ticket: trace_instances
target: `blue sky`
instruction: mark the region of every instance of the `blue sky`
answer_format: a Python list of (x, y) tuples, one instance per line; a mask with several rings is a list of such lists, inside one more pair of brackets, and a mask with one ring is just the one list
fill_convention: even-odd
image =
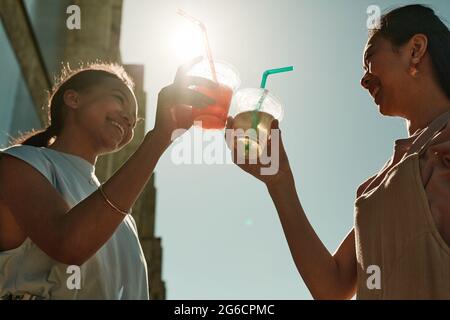
[[(285, 114), (280, 125), (285, 145), (295, 177), (301, 202), (316, 232), (330, 251), (334, 251), (353, 225), (353, 205), (357, 186), (380, 168), (391, 154), (394, 140), (408, 135), (403, 120), (380, 116), (371, 96), (358, 85), (362, 74), (362, 53), (367, 37), (367, 7), (372, 4), (379, 5), (382, 10), (414, 2), (399, 1), (251, 0), (231, 0), (161, 1), (125, 0), (122, 24), (121, 52), (124, 63), (145, 64), (145, 89), (147, 93), (147, 129), (153, 128), (157, 92), (172, 82), (177, 66), (193, 57), (201, 48), (196, 41), (183, 41), (191, 28), (175, 11), (179, 7), (202, 20), (207, 26), (214, 57), (230, 62), (239, 70), (243, 88), (257, 87), (264, 69), (294, 65), (294, 72), (269, 78), (267, 87), (284, 102)], [(157, 206), (156, 234), (163, 240), (163, 274), (169, 299), (311, 299), (310, 295), (294, 265), (274, 206), (263, 184), (231, 164), (174, 165), (169, 148), (156, 167)], [(450, 19), (450, 5), (447, 0), (421, 1), (432, 6), (442, 18)]]

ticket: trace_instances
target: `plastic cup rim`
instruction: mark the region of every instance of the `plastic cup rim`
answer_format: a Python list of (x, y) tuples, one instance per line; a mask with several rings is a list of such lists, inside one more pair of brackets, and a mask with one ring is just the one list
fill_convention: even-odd
[[(237, 83), (232, 87), (232, 91), (237, 91), (241, 84), (241, 79), (240, 74), (236, 67), (235, 67), (230, 63), (224, 60), (218, 59), (213, 59), (214, 65), (220, 64), (231, 70), (235, 75), (237, 80)], [(209, 65), (209, 62), (207, 58), (203, 57), (200, 61), (194, 64), (188, 71), (188, 73), (196, 66), (202, 63), (206, 60)], [(230, 87), (229, 85), (219, 82), (221, 84)]]
[[(284, 114), (284, 110), (283, 105), (279, 97), (274, 94), (269, 90), (265, 88), (242, 88), (238, 90), (237, 90), (235, 94), (237, 97), (240, 92), (245, 91), (256, 90), (260, 90), (262, 95), (263, 91), (264, 93), (264, 90), (267, 90), (269, 95), (280, 105), (280, 109), (279, 116), (277, 117), (275, 117), (272, 113), (264, 111), (262, 111), (271, 114), (274, 118), (275, 119), (279, 121), (282, 121)], [(237, 112), (236, 115), (243, 112), (252, 111), (256, 111), (256, 109), (252, 109), (254, 110), (249, 110), (241, 111)]]

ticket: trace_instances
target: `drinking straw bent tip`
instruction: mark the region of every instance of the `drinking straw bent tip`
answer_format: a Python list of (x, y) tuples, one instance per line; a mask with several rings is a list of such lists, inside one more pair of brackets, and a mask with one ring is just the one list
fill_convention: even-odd
[(206, 31), (206, 27), (203, 22), (189, 14), (185, 11), (179, 8), (177, 8), (176, 13), (184, 17), (189, 20), (193, 23), (197, 25), (204, 31)]
[(265, 88), (267, 79), (268, 76), (272, 74), (281, 73), (286, 72), (293, 71), (294, 67), (292, 66), (290, 66), (286, 67), (273, 69), (269, 69), (263, 72), (262, 79), (261, 83), (260, 88)]
[(186, 18), (196, 25), (201, 29), (203, 35), (203, 39), (205, 50), (206, 55), (210, 66), (212, 77), (214, 82), (218, 83), (217, 76), (212, 56), (211, 48), (210, 48), (208, 36), (206, 27), (204, 23), (198, 19), (190, 15), (183, 10), (179, 8), (178, 7), (176, 13)]

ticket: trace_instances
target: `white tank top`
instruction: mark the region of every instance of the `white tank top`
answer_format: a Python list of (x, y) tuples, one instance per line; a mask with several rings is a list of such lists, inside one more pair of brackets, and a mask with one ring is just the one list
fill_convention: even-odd
[[(14, 249), (0, 252), (0, 298), (11, 296), (31, 296), (35, 298), (50, 299), (149, 299), (147, 268), (146, 261), (138, 237), (136, 224), (132, 216), (128, 215), (122, 222), (108, 241), (87, 261), (79, 268), (81, 289), (73, 288), (76, 283), (73, 277), (76, 271), (68, 269), (69, 265), (59, 263), (50, 257), (28, 238), (18, 247)], [(44, 147), (37, 147), (25, 145), (16, 145), (0, 151), (8, 154), (27, 162), (42, 174), (64, 198), (71, 208), (97, 190), (100, 184), (95, 174), (95, 167), (83, 158)]]

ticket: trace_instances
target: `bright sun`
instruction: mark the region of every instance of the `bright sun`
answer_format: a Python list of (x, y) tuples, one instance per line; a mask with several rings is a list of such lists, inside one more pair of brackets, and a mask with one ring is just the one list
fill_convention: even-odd
[(171, 39), (171, 46), (173, 54), (180, 60), (185, 61), (197, 56), (202, 55), (204, 51), (203, 48), (203, 44), (202, 33), (199, 27), (188, 21), (181, 21), (177, 24), (173, 31)]

